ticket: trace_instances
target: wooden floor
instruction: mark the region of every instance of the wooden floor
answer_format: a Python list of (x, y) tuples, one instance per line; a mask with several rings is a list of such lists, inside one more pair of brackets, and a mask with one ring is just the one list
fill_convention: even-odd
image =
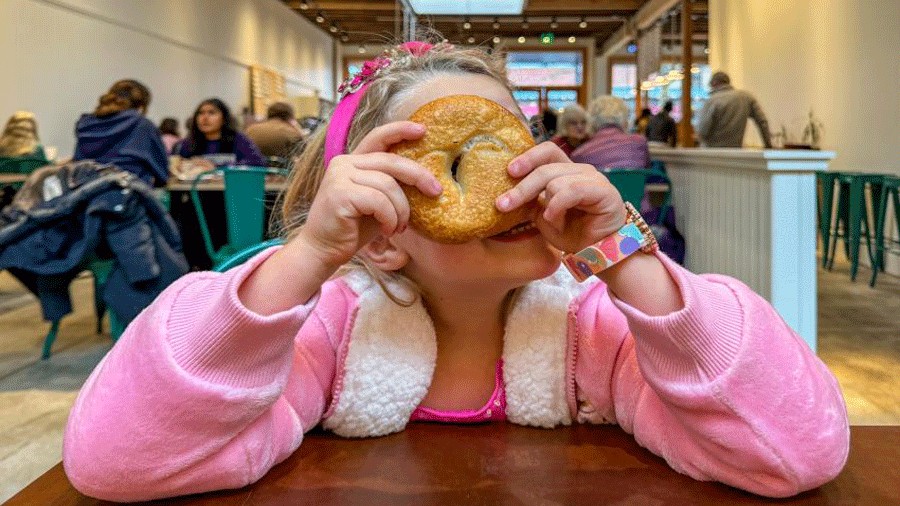
[[(4, 271), (0, 276), (0, 502), (4, 501), (60, 460), (63, 426), (78, 389), (112, 344), (108, 335), (95, 335), (91, 280), (87, 278), (77, 280), (71, 289), (76, 311), (64, 320), (52, 359), (41, 362), (39, 357), (47, 324), (41, 321), (39, 306), (33, 299), (22, 302), (23, 289)], [(819, 269), (819, 354), (835, 374), (843, 388), (852, 424), (900, 424), (900, 279), (882, 275), (875, 290), (867, 286), (869, 271), (863, 268), (856, 283), (850, 283), (846, 264), (837, 264), (832, 273)]]

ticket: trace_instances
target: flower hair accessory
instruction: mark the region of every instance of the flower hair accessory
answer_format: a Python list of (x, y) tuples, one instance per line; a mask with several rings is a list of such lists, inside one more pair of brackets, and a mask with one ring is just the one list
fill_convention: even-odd
[(381, 55), (364, 63), (361, 71), (344, 81), (338, 88), (338, 103), (333, 113), (326, 133), (324, 161), (326, 167), (334, 157), (344, 153), (346, 149), (347, 138), (352, 121), (367, 87), (386, 69), (395, 64), (407, 61), (411, 58), (418, 57), (437, 47), (452, 47), (445, 43), (441, 43), (436, 46), (428, 43), (415, 41), (405, 43), (385, 52)]

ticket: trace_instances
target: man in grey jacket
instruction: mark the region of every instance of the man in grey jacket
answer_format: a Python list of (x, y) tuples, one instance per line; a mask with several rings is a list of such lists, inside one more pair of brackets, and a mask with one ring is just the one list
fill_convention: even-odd
[(757, 100), (747, 92), (735, 89), (731, 86), (729, 76), (723, 72), (715, 72), (710, 80), (711, 95), (701, 111), (698, 129), (701, 145), (705, 147), (741, 147), (748, 118), (752, 118), (757, 125), (766, 148), (772, 148), (770, 133), (767, 120)]

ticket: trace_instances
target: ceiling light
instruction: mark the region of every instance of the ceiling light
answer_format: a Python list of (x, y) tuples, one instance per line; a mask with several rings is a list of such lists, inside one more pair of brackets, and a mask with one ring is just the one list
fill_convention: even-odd
[(501, 40), (501, 38), (497, 35), (495, 35), (494, 37), (493, 35), (492, 42), (495, 44), (499, 44)]
[(526, 38), (523, 36), (519, 36), (517, 40), (519, 42), (517, 43), (523, 44), (525, 42)]
[(498, 29), (500, 28), (499, 18), (495, 17), (492, 25), (493, 29), (497, 30)]
[(583, 29), (586, 28), (587, 28), (588, 24), (585, 18), (586, 17), (582, 17), (580, 22), (578, 26)]
[(469, 36), (471, 37), (468, 37), (467, 42), (470, 44), (474, 44), (475, 42), (475, 38), (473, 36)]
[(527, 29), (529, 28), (529, 24), (527, 16), (525, 17), (523, 17), (522, 29)]
[(364, 45), (360, 45), (358, 48), (358, 53), (362, 54), (366, 52), (366, 49)]
[(340, 38), (342, 42), (346, 42), (349, 41), (349, 36), (346, 32), (342, 32), (340, 36)]
[(472, 29), (471, 28), (472, 26), (468, 17), (466, 17), (462, 27), (466, 30)]
[(568, 42), (571, 43), (575, 43), (576, 41), (576, 37), (574, 36), (569, 36), (568, 38)]
[(704, 50), (704, 54), (708, 54), (707, 55), (710, 53), (710, 49), (707, 47), (705, 47)]
[(318, 23), (322, 23), (326, 20), (325, 19), (322, 13), (320, 12), (316, 14), (315, 21)]
[(559, 28), (558, 27), (558, 23), (556, 18), (555, 16), (551, 18), (550, 28), (553, 29)]
[(305, 11), (309, 9), (309, 5), (307, 0), (302, 0), (301, 4), (300, 5), (300, 9)]
[(337, 33), (339, 30), (337, 26), (334, 22), (332, 22), (329, 28), (329, 31), (332, 33)]
[(461, 0), (452, 1), (442, 0), (407, 0), (415, 14), (421, 15), (521, 15), (524, 9), (524, 0), (493, 0), (489, 1)]

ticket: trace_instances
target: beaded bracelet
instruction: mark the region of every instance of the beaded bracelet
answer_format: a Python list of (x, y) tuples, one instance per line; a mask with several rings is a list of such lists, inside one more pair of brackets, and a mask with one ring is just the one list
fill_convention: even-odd
[(581, 282), (619, 262), (639, 250), (648, 253), (653, 253), (658, 250), (658, 244), (650, 228), (643, 218), (631, 204), (626, 201), (626, 224), (616, 232), (576, 253), (566, 254), (563, 258), (563, 263), (574, 277)]

